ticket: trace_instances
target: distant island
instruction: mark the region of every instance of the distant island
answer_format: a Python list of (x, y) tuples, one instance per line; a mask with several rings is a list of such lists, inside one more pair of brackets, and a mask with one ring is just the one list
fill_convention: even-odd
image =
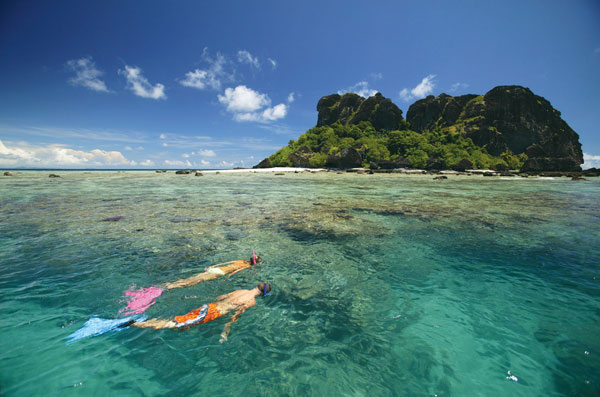
[(549, 101), (520, 86), (497, 86), (484, 95), (465, 95), (454, 97), (449, 95), (429, 96), (410, 105), (405, 120), (401, 110), (389, 99), (379, 93), (366, 99), (354, 93), (328, 95), (321, 98), (317, 104), (318, 118), (316, 126), (308, 130), (297, 139), (262, 161), (253, 168), (287, 167), (334, 168), (355, 168), (359, 167), (375, 169), (412, 168), (435, 170), (493, 169), (498, 171), (517, 170), (524, 172), (556, 171), (561, 172), (581, 171), (583, 156), (578, 134), (561, 118), (561, 113), (552, 107)]

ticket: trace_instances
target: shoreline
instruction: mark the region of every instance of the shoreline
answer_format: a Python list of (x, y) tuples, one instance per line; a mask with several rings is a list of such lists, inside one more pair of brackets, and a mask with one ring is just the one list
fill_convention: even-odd
[(49, 172), (51, 177), (61, 177), (55, 172), (83, 172), (87, 173), (96, 172), (147, 172), (159, 174), (170, 174), (200, 176), (222, 174), (253, 174), (257, 173), (264, 174), (270, 173), (278, 175), (305, 173), (364, 174), (387, 174), (423, 176), (428, 175), (433, 175), (440, 179), (446, 179), (450, 176), (504, 177), (516, 178), (539, 177), (569, 177), (575, 179), (586, 177), (600, 177), (600, 170), (595, 168), (579, 171), (553, 171), (529, 172), (521, 172), (517, 170), (499, 171), (488, 169), (468, 169), (464, 171), (446, 170), (432, 170), (401, 168), (393, 169), (381, 169), (355, 168), (345, 169), (323, 168), (291, 167), (272, 167), (270, 168), (251, 168), (217, 169), (202, 170), (198, 169), (78, 169), (0, 169), (1, 175), (9, 177), (22, 172)]

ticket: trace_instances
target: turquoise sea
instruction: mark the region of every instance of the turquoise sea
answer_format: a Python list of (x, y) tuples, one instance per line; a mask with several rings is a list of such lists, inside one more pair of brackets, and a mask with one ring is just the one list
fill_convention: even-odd
[[(390, 174), (367, 175), (326, 173), (174, 175), (142, 171), (60, 171), (61, 178), (48, 178), (49, 171), (19, 171), (12, 177), (0, 177), (0, 395), (5, 396), (205, 395), (292, 396), (585, 396), (600, 395), (600, 179), (574, 182), (566, 178), (499, 178), (456, 176), (436, 182), (431, 175), (413, 176)], [(272, 282), (273, 296), (261, 299), (234, 324), (228, 343), (218, 343), (225, 318), (184, 331), (128, 329), (67, 344), (64, 339), (93, 315), (115, 319), (123, 305), (123, 292), (132, 285), (143, 287), (194, 275), (213, 263), (249, 258), (254, 247), (265, 262), (255, 270), (246, 270), (233, 276), (165, 293), (147, 312), (148, 316), (166, 318), (185, 313), (234, 289), (251, 288), (264, 279)], [(119, 222), (102, 222), (103, 217), (124, 216)]]

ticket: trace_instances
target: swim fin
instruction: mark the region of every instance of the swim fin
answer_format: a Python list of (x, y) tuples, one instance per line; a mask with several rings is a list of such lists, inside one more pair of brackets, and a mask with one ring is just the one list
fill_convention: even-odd
[(84, 338), (100, 335), (109, 332), (119, 331), (131, 325), (135, 322), (145, 321), (147, 317), (143, 315), (137, 315), (116, 319), (104, 319), (97, 317), (90, 318), (83, 326), (83, 327), (69, 335), (68, 338), (67, 344), (70, 344)]

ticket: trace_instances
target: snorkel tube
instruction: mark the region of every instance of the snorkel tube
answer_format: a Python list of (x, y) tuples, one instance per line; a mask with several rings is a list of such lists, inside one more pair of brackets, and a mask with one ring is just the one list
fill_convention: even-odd
[(256, 258), (255, 251), (256, 250), (252, 249), (252, 265), (255, 266), (256, 266)]
[(266, 297), (271, 296), (271, 292), (267, 292), (267, 285), (269, 285), (270, 286), (267, 281), (264, 281), (263, 288), (263, 290), (261, 292), (262, 296)]

